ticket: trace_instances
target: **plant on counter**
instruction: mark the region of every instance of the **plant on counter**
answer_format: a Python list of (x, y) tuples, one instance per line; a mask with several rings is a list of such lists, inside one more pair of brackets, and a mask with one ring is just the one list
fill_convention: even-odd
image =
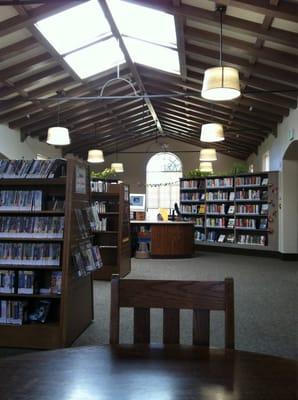
[(196, 169), (191, 170), (185, 173), (184, 177), (187, 178), (196, 178), (203, 177), (212, 176), (213, 174), (209, 172), (203, 172), (198, 169), (200, 168), (196, 168)]
[(116, 178), (117, 175), (115, 169), (109, 168), (107, 168), (102, 171), (97, 172), (93, 171), (91, 173), (91, 178), (95, 178), (105, 180), (113, 178)]

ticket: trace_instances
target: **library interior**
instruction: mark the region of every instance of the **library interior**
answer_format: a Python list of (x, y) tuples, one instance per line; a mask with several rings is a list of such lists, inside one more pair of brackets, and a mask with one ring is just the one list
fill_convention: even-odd
[(295, 400), (297, 395), (298, 345), (298, 96), (298, 2), (294, 0), (20, 0), (0, 2), (0, 399), (56, 399), (69, 400), (89, 399), (224, 400)]

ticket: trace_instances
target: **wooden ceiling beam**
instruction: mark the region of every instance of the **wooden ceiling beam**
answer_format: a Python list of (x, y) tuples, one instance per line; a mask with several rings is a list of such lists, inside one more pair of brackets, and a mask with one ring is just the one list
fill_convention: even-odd
[(298, 23), (298, 5), (294, 3), (285, 2), (279, 3), (271, 3), (266, 0), (220, 0), (225, 3), (238, 8), (263, 14), (272, 18), (278, 18)]
[[(253, 55), (254, 56), (263, 59), (269, 60), (278, 63), (280, 67), (287, 66), (295, 68), (298, 63), (298, 56), (294, 54), (287, 53), (287, 52), (269, 48), (267, 47), (261, 49), (257, 48), (252, 44), (248, 42), (230, 37), (231, 36), (223, 36), (224, 49), (228, 51), (235, 51), (236, 48), (238, 54), (242, 53), (249, 56)], [(195, 41), (199, 43), (210, 43), (218, 48), (219, 44), (220, 38), (219, 34), (200, 29), (187, 26), (185, 28), (185, 39)]]
[[(284, 31), (276, 28), (271, 28), (270, 32), (263, 29), (261, 24), (231, 16), (225, 14), (223, 17), (223, 28), (232, 31), (247, 34), (257, 38), (260, 38), (264, 40), (269, 40), (273, 42), (283, 44), (291, 47), (298, 48), (298, 36), (296, 33)], [(160, 0), (127, 0), (130, 2), (136, 4), (143, 5), (148, 7), (155, 8), (168, 13), (185, 17), (196, 21), (200, 21), (206, 24), (219, 28), (219, 20), (218, 13), (214, 11), (211, 11), (198, 7), (186, 5), (182, 5), (179, 7), (175, 7), (168, 3)]]
[[(177, 45), (179, 58), (180, 70), (181, 77), (183, 81), (186, 80), (187, 74), (186, 60), (185, 49), (185, 45), (184, 28), (186, 20), (185, 17), (183, 17), (175, 15), (175, 22), (177, 41)], [(173, 5), (177, 7), (180, 7), (182, 1), (178, 0), (172, 0)]]

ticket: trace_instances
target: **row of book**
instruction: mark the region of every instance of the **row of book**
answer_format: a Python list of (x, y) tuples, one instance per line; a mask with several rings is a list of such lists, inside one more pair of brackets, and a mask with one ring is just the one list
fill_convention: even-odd
[(0, 323), (10, 325), (21, 325), (28, 322), (37, 323), (45, 323), (48, 317), (52, 303), (51, 301), (47, 300), (40, 300), (36, 301), (31, 304), (27, 301), (3, 300), (3, 298), (0, 302)]
[(234, 201), (235, 195), (235, 194), (232, 190), (231, 192), (227, 191), (214, 191), (210, 192), (207, 192), (206, 195), (206, 200), (209, 201), (216, 201), (220, 200), (227, 201)]
[(206, 188), (220, 188), (225, 187), (229, 188), (233, 187), (233, 181), (234, 183), (233, 177), (225, 177), (223, 178), (218, 178), (206, 179)]
[(235, 223), (235, 219), (233, 218), (229, 218), (228, 220), (225, 218), (206, 218), (206, 227), (209, 228), (215, 227), (226, 228), (234, 228)]
[(60, 257), (61, 247), (59, 243), (18, 243), (10, 243), (0, 243), (0, 264), (21, 265), (48, 266), (60, 266)]
[(180, 201), (204, 201), (205, 199), (205, 193), (191, 192), (181, 192), (180, 197)]
[(247, 189), (249, 190), (246, 190), (236, 191), (236, 197), (235, 195), (236, 200), (267, 200), (268, 196), (268, 192), (263, 190)]
[(23, 190), (0, 190), (0, 211), (42, 211), (42, 191), (38, 190), (29, 190), (31, 191)]
[(237, 238), (237, 244), (245, 244), (258, 245), (265, 246), (266, 244), (266, 236), (264, 235), (253, 235), (247, 234), (245, 235), (238, 235)]
[[(196, 230), (195, 235), (195, 240), (202, 242), (217, 243), (235, 243), (235, 235), (231, 233), (227, 234), (223, 233), (219, 233), (218, 231), (210, 231), (206, 234)], [(236, 243), (243, 245), (243, 244), (248, 245), (255, 245), (266, 246), (266, 235), (245, 234), (247, 235), (236, 235)]]
[(62, 159), (50, 159), (46, 160), (0, 160), (0, 179), (7, 179), (24, 178), (28, 179), (45, 178), (54, 178), (58, 176), (66, 175), (66, 160)]
[(269, 210), (269, 204), (265, 203), (260, 205), (258, 204), (249, 204), (237, 205), (236, 209), (236, 213), (239, 214), (250, 214), (254, 215), (254, 214), (258, 215), (259, 214), (263, 215), (267, 215)]
[(13, 238), (63, 238), (64, 222), (64, 216), (0, 216), (0, 237)]
[(266, 218), (260, 218), (260, 220), (258, 222), (256, 219), (250, 218), (245, 219), (241, 218), (242, 219), (238, 218), (236, 220), (236, 225), (235, 223), (236, 228), (258, 229), (267, 229), (268, 225), (268, 219)]
[(235, 180), (235, 185), (238, 186), (264, 186), (268, 185), (268, 179), (267, 177), (255, 176), (246, 176), (242, 177), (236, 177)]
[(103, 264), (99, 247), (100, 246), (94, 245), (89, 240), (81, 241), (79, 245), (72, 248), (72, 254), (74, 271), (78, 277), (82, 277), (87, 275), (89, 273), (102, 267)]
[(108, 192), (110, 189), (111, 185), (118, 183), (118, 181), (112, 182), (103, 181), (99, 180), (98, 181), (92, 180), (90, 182), (90, 186), (91, 192)]
[(0, 293), (21, 294), (61, 294), (62, 286), (62, 271), (53, 271), (49, 272), (49, 279), (45, 279), (42, 275), (40, 271), (22, 270), (17, 271), (13, 270), (0, 270)]
[(181, 189), (195, 189), (204, 190), (205, 188), (205, 184), (204, 180), (182, 180), (181, 179), (180, 184)]

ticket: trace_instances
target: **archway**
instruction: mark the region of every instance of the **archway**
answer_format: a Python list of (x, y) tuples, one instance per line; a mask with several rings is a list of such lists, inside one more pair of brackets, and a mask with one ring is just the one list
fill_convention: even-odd
[(161, 209), (166, 209), (168, 213), (173, 208), (175, 203), (179, 203), (179, 180), (182, 176), (182, 163), (178, 156), (169, 152), (160, 152), (151, 157), (147, 163), (146, 172), (146, 194), (147, 214), (147, 218), (156, 220), (157, 216)]
[(284, 154), (282, 164), (281, 181), (280, 226), (280, 249), (282, 253), (291, 254), (298, 254), (298, 140), (296, 140), (290, 144)]

